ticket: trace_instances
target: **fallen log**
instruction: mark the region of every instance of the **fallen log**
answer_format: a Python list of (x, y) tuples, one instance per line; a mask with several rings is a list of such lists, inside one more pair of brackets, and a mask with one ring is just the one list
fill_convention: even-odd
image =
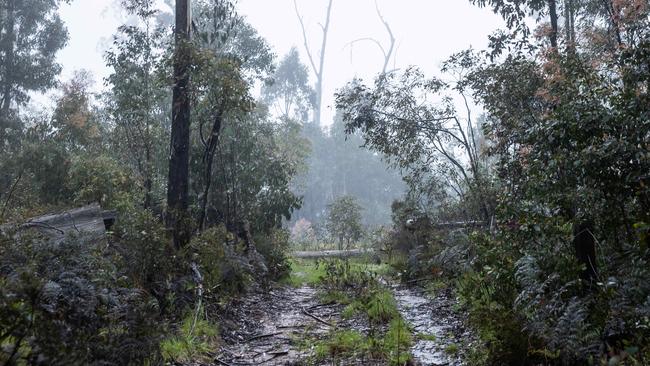
[(106, 230), (115, 222), (117, 215), (115, 211), (102, 211), (101, 207), (96, 203), (85, 206), (57, 213), (53, 213), (31, 218), (22, 223), (1, 225), (0, 230), (4, 232), (14, 232), (16, 236), (22, 236), (28, 232), (35, 233), (47, 240), (57, 243), (63, 241), (68, 235), (82, 236), (86, 238), (96, 238), (101, 239), (105, 238)]
[(298, 258), (308, 259), (313, 258), (345, 258), (356, 257), (371, 254), (375, 252), (367, 249), (352, 249), (350, 250), (336, 250), (314, 251), (297, 251), (293, 253), (293, 257)]

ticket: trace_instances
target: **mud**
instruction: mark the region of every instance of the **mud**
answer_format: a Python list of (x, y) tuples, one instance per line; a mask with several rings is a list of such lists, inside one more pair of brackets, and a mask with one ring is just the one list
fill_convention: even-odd
[(333, 323), (332, 317), (341, 312), (334, 306), (319, 303), (316, 298), (316, 290), (309, 287), (294, 288), (286, 287), (278, 287), (264, 294), (257, 294), (246, 297), (237, 304), (232, 304), (230, 313), (223, 315), (222, 326), (222, 336), (224, 345), (215, 359), (216, 364), (227, 365), (303, 365), (311, 352), (301, 341), (308, 337), (313, 338), (327, 333), (331, 326), (324, 323)]
[[(365, 319), (341, 319), (342, 305), (321, 303), (318, 299), (316, 289), (304, 286), (300, 288), (277, 287), (267, 291), (250, 294), (227, 306), (228, 311), (221, 314), (219, 322), (222, 329), (223, 345), (216, 356), (213, 364), (226, 366), (263, 365), (312, 365), (313, 341), (326, 337), (331, 329), (354, 329), (368, 335), (370, 327)], [(412, 327), (415, 341), (411, 351), (414, 365), (463, 365), (463, 356), (476, 338), (468, 329), (461, 314), (453, 308), (456, 302), (450, 290), (439, 290), (433, 297), (420, 288), (386, 284), (392, 289), (401, 315)], [(378, 365), (381, 363), (359, 360), (338, 360), (341, 365)], [(458, 350), (450, 353), (450, 346)]]

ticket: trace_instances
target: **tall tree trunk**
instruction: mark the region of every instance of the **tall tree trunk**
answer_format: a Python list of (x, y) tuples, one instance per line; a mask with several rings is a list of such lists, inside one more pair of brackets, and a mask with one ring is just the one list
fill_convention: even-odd
[(5, 27), (4, 53), (5, 58), (4, 63), (4, 69), (5, 73), (3, 79), (4, 86), (2, 91), (3, 93), (2, 102), (0, 108), (0, 129), (3, 129), (7, 127), (9, 111), (11, 104), (11, 95), (13, 83), (14, 56), (15, 36), (15, 0), (7, 0), (6, 5), (6, 21), (7, 23)]
[(548, 0), (549, 14), (551, 26), (551, 34), (550, 32), (549, 37), (551, 44), (551, 46), (557, 50), (558, 44), (557, 40), (558, 34), (558, 24), (557, 7), (556, 0)]
[(191, 233), (188, 208), (190, 134), (190, 103), (188, 90), (189, 78), (189, 66), (190, 16), (190, 0), (176, 0), (175, 50), (174, 59), (174, 80), (172, 106), (171, 149), (170, 154), (167, 199), (167, 226), (173, 233), (174, 244), (178, 249), (188, 243)]

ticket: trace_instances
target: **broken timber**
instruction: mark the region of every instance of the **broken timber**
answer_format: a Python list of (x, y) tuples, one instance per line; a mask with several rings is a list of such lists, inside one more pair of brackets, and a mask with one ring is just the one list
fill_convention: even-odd
[(95, 238), (101, 238), (105, 237), (106, 232), (115, 222), (117, 215), (115, 211), (110, 211), (102, 210), (98, 203), (58, 213), (48, 214), (32, 218), (21, 224), (17, 225), (3, 225), (0, 229), (3, 231), (15, 230), (16, 235), (22, 235), (26, 232), (35, 233), (54, 242), (59, 242), (71, 235)]

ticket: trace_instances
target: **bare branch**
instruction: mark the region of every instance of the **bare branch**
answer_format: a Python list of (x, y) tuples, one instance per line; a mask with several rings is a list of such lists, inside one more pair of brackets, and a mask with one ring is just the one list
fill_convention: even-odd
[(297, 0), (294, 0), (294, 5), (295, 11), (301, 27), (303, 37), (304, 45), (307, 55), (313, 70), (317, 77), (318, 77), (319, 73), (319, 71), (316, 67), (311, 51), (308, 44), (305, 26), (304, 25), (303, 19), (299, 11), (297, 4)]
[(390, 26), (383, 16), (379, 8), (377, 0), (375, 0), (375, 5), (377, 14), (384, 25), (388, 34), (390, 38), (390, 45), (388, 53), (384, 52), (385, 59), (384, 64), (382, 69), (382, 73), (386, 73), (387, 68), (391, 57), (394, 51), (395, 42), (395, 38), (392, 31)]

